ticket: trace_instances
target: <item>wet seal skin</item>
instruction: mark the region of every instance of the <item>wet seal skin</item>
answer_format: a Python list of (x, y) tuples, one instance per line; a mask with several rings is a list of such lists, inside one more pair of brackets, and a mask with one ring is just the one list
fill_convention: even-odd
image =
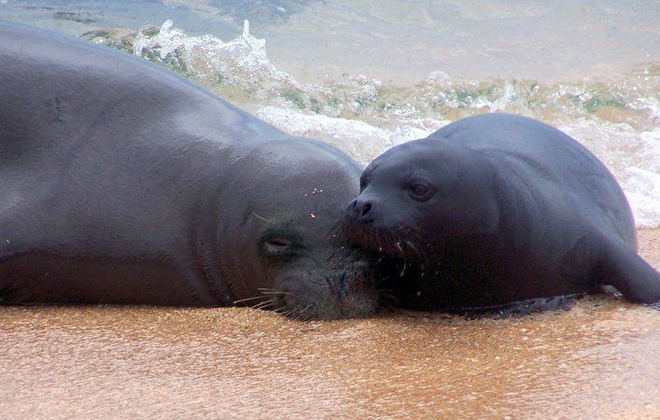
[(375, 310), (377, 297), (368, 265), (359, 254), (333, 243), (331, 235), (346, 205), (358, 192), (359, 166), (341, 151), (318, 141), (291, 137), (178, 76), (141, 59), (50, 32), (0, 22), (0, 288), (2, 303), (113, 303), (193, 306), (248, 305), (273, 309), (297, 318), (336, 318), (369, 315)]
[(532, 307), (543, 306), (543, 298), (594, 292), (613, 287), (631, 302), (652, 303), (660, 300), (660, 274), (636, 254), (635, 227), (630, 207), (616, 180), (598, 159), (571, 137), (548, 125), (525, 117), (502, 114), (490, 114), (461, 119), (424, 138), (394, 147), (373, 161), (361, 175), (360, 193), (346, 209), (341, 230), (350, 241), (380, 256), (380, 268), (394, 298), (404, 307), (422, 309), (494, 308), (514, 302), (536, 299)]

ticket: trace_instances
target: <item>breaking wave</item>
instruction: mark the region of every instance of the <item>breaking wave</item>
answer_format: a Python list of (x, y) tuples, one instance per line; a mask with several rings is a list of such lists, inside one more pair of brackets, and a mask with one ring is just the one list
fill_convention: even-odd
[(159, 28), (152, 27), (129, 33), (108, 30), (85, 33), (84, 38), (132, 53), (163, 65), (201, 84), (228, 100), (254, 113), (266, 121), (291, 134), (312, 137), (329, 142), (342, 149), (364, 164), (394, 145), (425, 136), (452, 121), (466, 116), (489, 112), (506, 112), (529, 116), (556, 126), (580, 141), (606, 164), (621, 183), (633, 208), (638, 227), (660, 227), (660, 63), (642, 63), (625, 74), (606, 80), (585, 80), (574, 82), (551, 82), (523, 79), (464, 80), (451, 78), (438, 70), (413, 86), (398, 86), (360, 75), (345, 75), (338, 79), (319, 83), (300, 81), (277, 69), (267, 58), (265, 40), (252, 37), (246, 20), (242, 36), (226, 42), (210, 35), (190, 36), (174, 27), (170, 19)]

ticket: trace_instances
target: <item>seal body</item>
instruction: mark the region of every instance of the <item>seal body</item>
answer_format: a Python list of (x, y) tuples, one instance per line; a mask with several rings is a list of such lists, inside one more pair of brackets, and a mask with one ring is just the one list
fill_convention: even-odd
[(356, 194), (360, 167), (338, 149), (313, 140), (291, 137), (169, 71), (132, 56), (45, 31), (4, 23), (0, 25), (0, 270), (0, 299), (5, 303), (140, 303), (164, 305), (229, 305), (237, 301), (277, 308), (295, 315), (330, 318), (368, 314), (375, 308), (375, 295), (363, 260), (331, 242), (332, 229), (343, 212), (343, 203)]
[(650, 303), (660, 299), (660, 275), (636, 254), (635, 228), (631, 211), (623, 192), (612, 175), (596, 157), (568, 135), (543, 123), (527, 118), (503, 114), (490, 114), (463, 119), (448, 125), (423, 139), (396, 146), (373, 161), (361, 175), (361, 192), (345, 212), (343, 230), (352, 241), (395, 261), (404, 277), (392, 280), (400, 301), (409, 307), (439, 309), (492, 307), (517, 301), (595, 291), (606, 285), (613, 286), (631, 301)]

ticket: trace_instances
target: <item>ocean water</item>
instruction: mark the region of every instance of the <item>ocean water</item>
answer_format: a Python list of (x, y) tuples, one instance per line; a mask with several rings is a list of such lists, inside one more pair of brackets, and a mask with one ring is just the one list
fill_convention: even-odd
[(394, 145), (424, 136), (458, 118), (488, 112), (509, 112), (533, 117), (558, 127), (583, 143), (609, 167), (625, 189), (639, 227), (660, 227), (660, 20), (660, 3), (644, 1), (619, 2), (557, 1), (444, 1), (336, 0), (212, 1), (196, 0), (130, 1), (126, 0), (40, 1), (3, 0), (0, 4), (0, 18), (52, 29), (118, 48), (164, 65), (193, 80), (287, 132), (331, 142), (364, 164)]

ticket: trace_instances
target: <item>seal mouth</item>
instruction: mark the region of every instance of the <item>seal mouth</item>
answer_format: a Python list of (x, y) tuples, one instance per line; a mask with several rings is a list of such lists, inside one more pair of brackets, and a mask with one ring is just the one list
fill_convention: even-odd
[(378, 306), (378, 293), (375, 286), (373, 265), (364, 257), (349, 253), (340, 253), (330, 259), (323, 269), (303, 269), (288, 273), (280, 279), (275, 281), (275, 288), (260, 290), (264, 297), (262, 301), (252, 307), (271, 309), (275, 312), (296, 320), (304, 320), (319, 319), (324, 320), (367, 317), (375, 313)]
[(376, 255), (377, 258), (387, 257), (396, 260), (400, 260), (403, 265), (412, 264), (422, 268), (429, 265), (429, 258), (425, 251), (425, 247), (420, 243), (419, 236), (414, 229), (402, 224), (389, 228), (376, 227), (371, 223), (367, 224), (356, 221), (349, 217), (345, 217), (342, 224), (337, 227), (336, 236), (339, 240), (347, 242), (350, 246)]
[(374, 314), (378, 306), (377, 294), (375, 292), (352, 295), (348, 298), (328, 298), (310, 302), (304, 296), (297, 294), (285, 294), (275, 299), (275, 312), (285, 316), (294, 320), (304, 321), (315, 320), (331, 320), (368, 317)]
[[(312, 296), (300, 293), (286, 296), (285, 301), (286, 307), (289, 308), (290, 314), (295, 319), (307, 320), (316, 319), (326, 320), (354, 318), (363, 318), (374, 314), (378, 306), (378, 295), (372, 279), (367, 280), (363, 274), (358, 274), (362, 279), (353, 278), (350, 282), (342, 280), (357, 273), (344, 273), (338, 277), (342, 279), (337, 282), (337, 278), (324, 277), (327, 287), (324, 292)], [(350, 283), (354, 283), (354, 287), (346, 286)]]
[(395, 228), (378, 228), (371, 224), (364, 224), (346, 216), (336, 230), (336, 240), (343, 241), (367, 254), (373, 263), (375, 277), (379, 300), (379, 307), (405, 307), (410, 293), (411, 285), (416, 284), (418, 280), (424, 278), (433, 265), (416, 231), (402, 224)]
[(270, 272), (274, 274), (263, 287), (252, 289), (257, 292), (251, 296), (235, 300), (233, 304), (258, 309), (269, 310), (296, 320), (357, 318), (370, 316), (376, 312), (379, 297), (374, 278), (375, 269), (373, 261), (367, 253), (339, 244), (328, 244), (332, 247), (329, 251), (327, 245), (321, 249), (298, 254), (296, 259), (280, 261), (279, 265)]

